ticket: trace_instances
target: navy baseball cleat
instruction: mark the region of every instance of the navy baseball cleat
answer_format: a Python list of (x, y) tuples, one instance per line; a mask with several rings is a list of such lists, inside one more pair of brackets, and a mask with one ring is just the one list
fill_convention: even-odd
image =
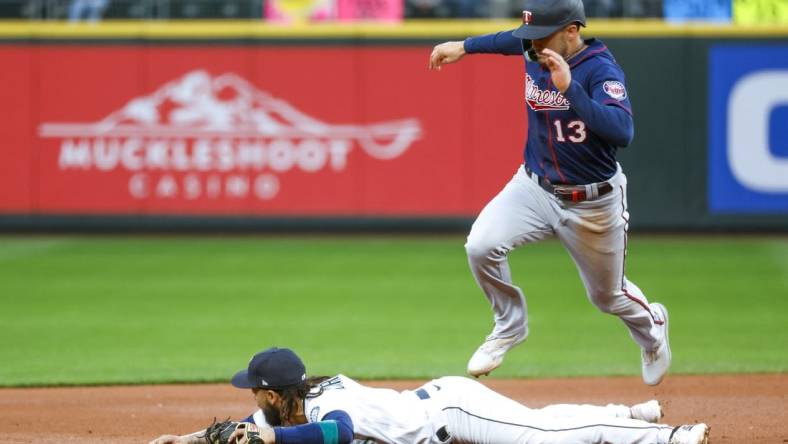
[(662, 339), (654, 350), (647, 350), (643, 349), (641, 352), (642, 368), (642, 376), (645, 383), (652, 386), (657, 385), (661, 382), (666, 374), (671, 363), (671, 353), (668, 335), (668, 312), (662, 304), (654, 303), (650, 305), (656, 321), (662, 321), (661, 327), (663, 331)]

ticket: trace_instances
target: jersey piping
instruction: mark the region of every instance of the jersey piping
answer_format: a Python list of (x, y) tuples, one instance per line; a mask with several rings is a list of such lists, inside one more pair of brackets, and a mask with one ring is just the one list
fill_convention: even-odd
[(656, 425), (639, 427), (635, 426), (628, 426), (605, 424), (590, 424), (584, 426), (560, 429), (546, 429), (524, 424), (515, 423), (497, 420), (485, 417), (469, 412), (461, 407), (455, 406), (449, 406), (442, 409), (444, 412), (448, 410), (457, 410), (467, 415), (483, 420), (500, 424), (536, 430), (544, 432), (559, 432), (580, 430), (598, 427), (605, 427), (625, 429), (645, 430), (652, 429), (661, 430), (674, 428), (669, 426), (660, 426)]

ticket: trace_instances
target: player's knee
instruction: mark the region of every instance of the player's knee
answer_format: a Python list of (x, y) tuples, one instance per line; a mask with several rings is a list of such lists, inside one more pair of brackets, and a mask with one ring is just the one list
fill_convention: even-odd
[(469, 239), (467, 243), (466, 241), (465, 248), (466, 254), (471, 261), (476, 260), (485, 256), (486, 256), (486, 252), (484, 248), (479, 243), (473, 242)]
[(598, 290), (594, 291), (589, 291), (588, 296), (591, 301), (601, 312), (609, 314), (613, 314), (615, 310), (614, 311), (613, 294), (610, 292)]
[(493, 259), (501, 255), (497, 246), (482, 239), (469, 237), (465, 245), (466, 253), (470, 261), (475, 262)]

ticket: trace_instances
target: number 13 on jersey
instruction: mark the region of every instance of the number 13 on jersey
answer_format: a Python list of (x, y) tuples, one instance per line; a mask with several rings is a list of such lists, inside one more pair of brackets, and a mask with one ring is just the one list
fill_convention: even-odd
[(568, 138), (569, 142), (580, 143), (586, 141), (587, 137), (586, 124), (580, 120), (574, 120), (568, 123), (564, 129), (563, 123), (560, 119), (556, 119), (553, 123), (556, 133), (556, 140), (559, 142), (566, 142)]

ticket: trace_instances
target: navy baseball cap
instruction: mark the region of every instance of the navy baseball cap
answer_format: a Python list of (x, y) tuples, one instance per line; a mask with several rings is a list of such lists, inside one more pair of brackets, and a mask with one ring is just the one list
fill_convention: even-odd
[(576, 22), (586, 27), (586, 17), (582, 0), (526, 0), (523, 12), (523, 24), (512, 33), (514, 37), (527, 40), (536, 40), (546, 37), (565, 26)]
[(306, 380), (306, 372), (304, 363), (291, 349), (272, 347), (257, 354), (252, 358), (246, 370), (242, 370), (235, 374), (231, 381), (232, 385), (238, 388), (256, 388), (279, 389), (297, 385)]

